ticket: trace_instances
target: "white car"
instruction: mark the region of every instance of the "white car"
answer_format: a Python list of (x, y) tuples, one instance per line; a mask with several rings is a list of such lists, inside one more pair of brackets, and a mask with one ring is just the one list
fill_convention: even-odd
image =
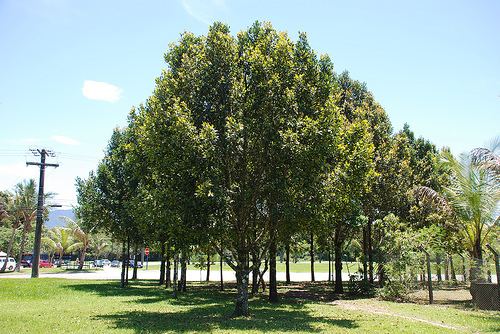
[[(8, 262), (6, 266), (6, 270), (8, 271), (12, 271), (14, 270), (16, 266), (16, 262), (14, 258), (10, 257), (8, 258)], [(0, 258), (0, 271), (3, 267), (6, 259), (7, 258), (4, 257)]]

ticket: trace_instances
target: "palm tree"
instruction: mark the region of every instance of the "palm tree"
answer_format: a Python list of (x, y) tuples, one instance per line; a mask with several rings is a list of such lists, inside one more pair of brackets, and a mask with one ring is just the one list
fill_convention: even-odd
[(441, 194), (427, 187), (420, 187), (417, 191), (417, 195), (429, 199), (459, 225), (464, 243), (474, 263), (471, 269), (471, 280), (477, 280), (481, 278), (480, 268), (482, 264), (483, 255), (482, 248), (491, 230), (499, 223), (498, 208), (500, 197), (500, 184), (497, 176), (489, 169), (477, 164), (473, 154), (462, 154), (459, 161), (447, 149), (441, 153), (442, 161), (442, 166), (448, 170), (450, 176), (449, 181), (449, 186), (444, 187)]
[(112, 244), (110, 238), (105, 235), (106, 234), (100, 233), (95, 233), (90, 236), (90, 248), (97, 259), (105, 252), (109, 249), (111, 248)]
[(490, 148), (476, 148), (471, 151), (471, 156), (474, 163), (482, 168), (489, 170), (497, 179), (497, 181), (500, 180), (500, 136), (491, 141)]
[(46, 237), (42, 238), (42, 242), (48, 247), (55, 250), (59, 255), (59, 262), (58, 267), (60, 267), (62, 263), (62, 258), (64, 254), (70, 253), (78, 249), (81, 245), (74, 238), (73, 230), (71, 228), (63, 227), (55, 227), (48, 230)]
[(15, 271), (20, 271), (22, 257), (23, 255), (28, 233), (32, 231), (32, 222), (35, 220), (37, 211), (37, 193), (35, 179), (30, 179), (30, 180), (19, 183), (15, 186), (14, 195), (14, 203), (16, 214), (22, 224), (22, 234), (18, 257)]
[(81, 270), (84, 264), (86, 253), (91, 241), (91, 233), (94, 228), (92, 228), (87, 232), (84, 231), (83, 225), (79, 222), (75, 221), (68, 217), (60, 217), (66, 221), (66, 226), (72, 231), (73, 237), (76, 241), (74, 247), (80, 251), (79, 262), (79, 270)]

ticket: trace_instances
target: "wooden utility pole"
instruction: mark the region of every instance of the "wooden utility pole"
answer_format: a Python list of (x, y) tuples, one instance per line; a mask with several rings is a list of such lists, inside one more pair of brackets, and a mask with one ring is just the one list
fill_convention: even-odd
[(58, 167), (60, 164), (50, 164), (45, 162), (47, 155), (52, 157), (56, 155), (49, 150), (41, 149), (42, 150), (36, 149), (38, 150), (31, 150), (34, 155), (36, 156), (40, 155), (41, 158), (40, 163), (36, 162), (26, 162), (27, 166), (34, 165), (40, 167), (39, 190), (38, 194), (37, 213), (36, 222), (35, 237), (33, 253), (32, 270), (32, 278), (39, 278), (39, 261), (40, 255), (41, 237), (43, 221), (44, 190), (44, 186), (45, 170), (46, 167)]

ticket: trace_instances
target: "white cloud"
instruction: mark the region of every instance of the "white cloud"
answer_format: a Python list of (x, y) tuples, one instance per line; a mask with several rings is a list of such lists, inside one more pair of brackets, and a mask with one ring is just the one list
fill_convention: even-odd
[(82, 91), (83, 95), (90, 100), (94, 100), (110, 102), (114, 102), (118, 101), (121, 97), (122, 89), (114, 85), (104, 82), (95, 81), (89, 80), (85, 80), (83, 84)]
[(51, 137), (52, 140), (65, 145), (79, 145), (80, 143), (79, 141), (75, 140), (75, 139), (60, 135), (55, 135)]
[(183, 7), (189, 15), (199, 21), (208, 25), (212, 24), (216, 19), (220, 17), (221, 12), (226, 12), (227, 8), (225, 0), (181, 0), (182, 5)]

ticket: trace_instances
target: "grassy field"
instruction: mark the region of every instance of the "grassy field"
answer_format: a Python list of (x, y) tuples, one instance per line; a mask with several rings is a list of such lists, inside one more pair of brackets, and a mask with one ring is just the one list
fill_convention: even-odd
[[(290, 271), (297, 273), (306, 273), (310, 272), (310, 262), (299, 262), (297, 263), (290, 263)], [(343, 267), (343, 272), (348, 273), (353, 273), (357, 272), (358, 268), (358, 264), (355, 262), (344, 262)], [(315, 273), (328, 273), (328, 262), (315, 262)], [(155, 269), (159, 269), (160, 263), (155, 261), (156, 262), (149, 262), (148, 267), (149, 270)], [(277, 262), (277, 272), (285, 272), (286, 268), (284, 263)], [(192, 264), (187, 266), (189, 270), (200, 270), (199, 265)], [(220, 266), (219, 263), (211, 264), (211, 270), (219, 270)], [(233, 271), (225, 262), (222, 270)], [(147, 269), (146, 268), (146, 264), (145, 262), (143, 270)], [(206, 266), (201, 269), (206, 271)]]
[[(152, 282), (138, 282), (125, 289), (120, 288), (117, 282), (107, 282), (42, 279), (33, 280), (4, 278), (0, 280), (0, 307), (2, 314), (0, 333), (197, 333), (205, 332), (220, 333), (262, 333), (266, 332), (317, 333), (457, 333), (457, 328), (445, 326), (457, 324), (460, 332), (494, 332), (500, 330), (499, 313), (464, 310), (439, 306), (429, 306), (410, 304), (397, 304), (370, 300), (338, 301), (332, 303), (333, 296), (325, 285), (315, 284), (306, 286), (280, 287), (281, 302), (276, 304), (269, 304), (263, 295), (251, 298), (250, 305), (252, 316), (245, 318), (230, 318), (233, 307), (234, 290), (219, 292), (216, 285), (191, 285), (189, 291), (180, 295), (178, 299), (173, 299), (169, 292)], [(384, 313), (375, 313), (371, 311), (384, 308)], [(420, 320), (411, 319), (417, 313)]]

